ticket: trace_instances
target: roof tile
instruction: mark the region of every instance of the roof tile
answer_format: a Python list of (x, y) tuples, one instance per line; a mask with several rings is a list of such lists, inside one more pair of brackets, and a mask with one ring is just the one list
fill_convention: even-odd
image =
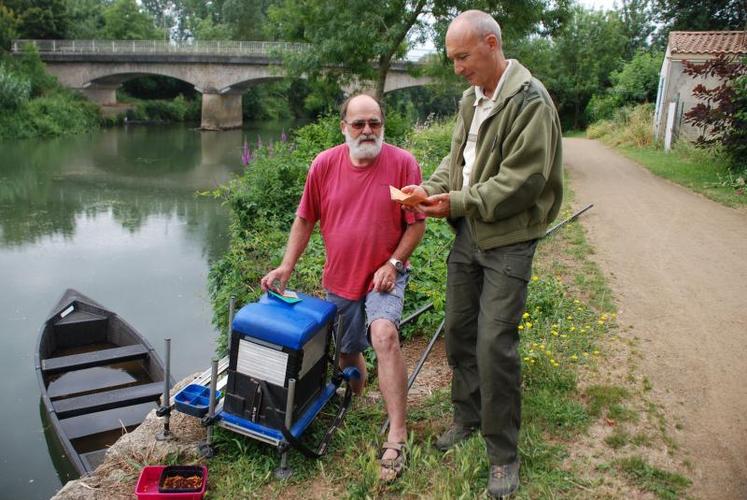
[(672, 54), (718, 54), (722, 53), (737, 54), (747, 54), (747, 31), (672, 31), (669, 35), (669, 45)]

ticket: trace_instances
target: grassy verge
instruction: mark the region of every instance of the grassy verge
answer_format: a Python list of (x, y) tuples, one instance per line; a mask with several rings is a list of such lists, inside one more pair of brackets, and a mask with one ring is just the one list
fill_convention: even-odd
[(599, 139), (605, 143), (614, 147), (624, 155), (649, 169), (653, 173), (684, 186), (722, 204), (734, 207), (747, 206), (747, 191), (744, 184), (747, 179), (747, 165), (740, 169), (730, 168), (728, 160), (716, 149), (705, 149), (696, 147), (683, 140), (679, 141), (671, 152), (665, 152), (661, 146), (653, 143), (651, 135), (652, 109), (650, 105), (642, 105), (635, 108), (620, 110), (614, 119), (597, 122), (590, 126), (586, 133), (589, 138)]
[[(672, 491), (681, 496), (690, 482), (677, 471), (672, 472), (648, 450), (663, 447), (673, 454), (674, 446), (665, 439), (666, 425), (654, 404), (641, 400), (629, 385), (640, 383), (632, 373), (627, 381), (607, 376), (605, 368), (615, 354), (611, 346), (619, 346), (614, 301), (602, 274), (590, 258), (592, 251), (579, 224), (570, 224), (539, 246), (527, 307), (520, 327), (523, 380), (522, 430), (519, 447), (522, 462), (520, 498), (623, 497), (648, 491), (664, 499)], [(436, 451), (432, 442), (452, 419), (447, 382), (429, 396), (411, 402), (407, 419), (411, 430), (407, 471), (394, 485), (383, 485), (378, 480), (377, 454), (381, 441), (378, 430), (385, 417), (375, 378), (365, 394), (357, 400), (325, 457), (314, 462), (291, 452), (294, 475), (284, 483), (274, 479), (272, 473), (279, 461), (274, 449), (222, 430), (216, 432), (219, 454), (210, 461), (210, 498), (270, 498), (394, 497), (470, 498), (484, 496), (488, 466), (483, 441), (478, 435), (445, 454)], [(280, 259), (289, 221), (287, 203), (289, 189), (297, 197), (307, 155), (329, 141), (338, 141), (334, 127), (322, 123), (300, 133), (293, 145), (275, 152), (275, 160), (261, 153), (247, 169), (246, 180), (238, 180), (221, 193), (236, 214), (232, 247), (225, 259), (214, 266), (211, 278), (217, 325), (225, 324), (224, 311), (229, 292), (239, 291), (241, 303), (257, 295), (255, 283), (270, 263)], [(426, 238), (413, 257), (416, 273), (407, 292), (408, 308), (433, 300), (437, 309), (404, 332), (407, 338), (431, 334), (442, 315), (446, 257), (452, 236), (442, 222), (429, 223)], [(448, 148), (451, 124), (445, 123), (415, 131), (405, 143), (421, 162), (425, 176), (433, 169)], [(313, 290), (318, 284), (323, 251), (316, 236), (294, 278), (297, 289)], [(320, 435), (331, 417), (331, 409), (310, 427), (310, 442)], [(653, 428), (638, 429), (638, 423), (651, 421)], [(567, 201), (561, 217), (570, 216), (571, 209)], [(430, 360), (445, 366), (443, 357)], [(283, 194), (273, 202), (273, 192)], [(595, 449), (593, 457), (583, 453)]]
[(730, 172), (726, 161), (714, 153), (694, 147), (686, 143), (680, 143), (669, 154), (659, 148), (651, 146), (640, 147), (622, 146), (617, 147), (625, 156), (643, 165), (655, 174), (670, 180), (686, 187), (724, 205), (735, 207), (740, 206), (747, 206), (747, 196), (743, 187), (739, 185), (738, 176)]

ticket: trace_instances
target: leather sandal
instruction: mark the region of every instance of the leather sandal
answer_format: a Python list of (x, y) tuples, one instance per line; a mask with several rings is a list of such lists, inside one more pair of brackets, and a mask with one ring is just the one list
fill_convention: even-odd
[[(380, 465), (380, 479), (384, 482), (392, 482), (401, 476), (405, 466), (405, 443), (385, 442), (382, 446), (382, 450), (381, 457), (379, 461)], [(394, 450), (397, 454), (396, 458), (385, 459), (383, 457), (386, 450)]]

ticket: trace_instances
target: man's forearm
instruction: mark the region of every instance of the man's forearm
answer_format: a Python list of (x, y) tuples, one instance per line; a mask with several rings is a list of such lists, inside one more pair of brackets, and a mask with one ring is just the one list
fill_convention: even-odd
[(281, 265), (288, 268), (289, 270), (293, 270), (298, 260), (303, 253), (308, 243), (315, 224), (297, 216), (292, 226), (289, 237), (284, 257)]
[(417, 221), (412, 224), (409, 224), (400, 240), (398, 245), (392, 256), (400, 261), (405, 262), (410, 256), (422, 239), (424, 235), (426, 227), (425, 220)]

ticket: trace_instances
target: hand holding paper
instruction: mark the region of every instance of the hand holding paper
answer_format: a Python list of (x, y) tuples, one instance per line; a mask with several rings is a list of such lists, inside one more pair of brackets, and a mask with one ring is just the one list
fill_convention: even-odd
[(409, 207), (414, 207), (428, 199), (417, 193), (407, 194), (395, 187), (390, 185), (389, 187), (390, 191), (390, 196), (392, 200)]

